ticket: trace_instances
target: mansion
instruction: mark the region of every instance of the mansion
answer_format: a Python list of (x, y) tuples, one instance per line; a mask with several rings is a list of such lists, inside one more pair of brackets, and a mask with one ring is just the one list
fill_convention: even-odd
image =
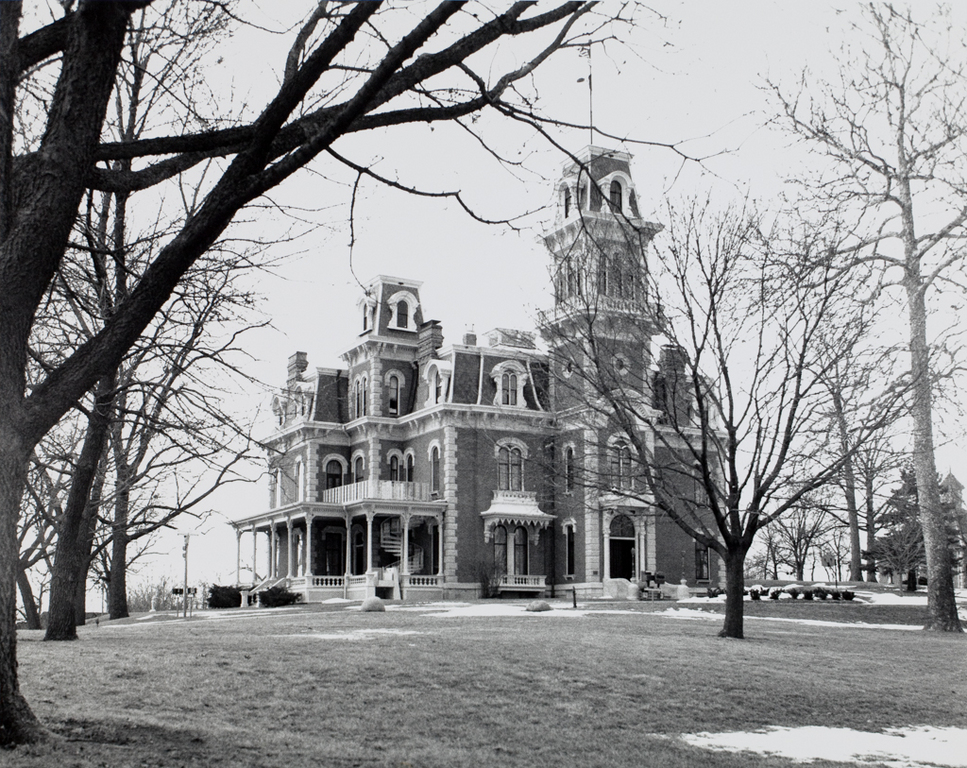
[[(687, 535), (652, 504), (640, 485), (632, 446), (595, 395), (575, 376), (580, 320), (589, 312), (613, 321), (606, 343), (623, 386), (631, 389), (648, 417), (647, 440), (656, 455), (673, 442), (676, 420), (688, 417), (674, 386), (684, 369), (678, 349), (665, 346), (653, 360), (650, 335), (657, 335), (645, 291), (647, 245), (660, 227), (641, 218), (627, 153), (587, 146), (564, 170), (556, 189), (559, 208), (554, 230), (544, 237), (554, 266), (555, 302), (539, 345), (536, 333), (501, 328), (448, 343), (440, 322), (428, 319), (417, 280), (386, 276), (373, 278), (359, 299), (355, 338), (340, 369), (311, 368), (303, 351), (289, 357), (285, 387), (273, 398), (274, 432), (268, 439), (269, 492), (264, 508), (234, 523), (239, 545), (239, 582), (243, 557), (250, 553), (253, 590), (281, 584), (311, 600), (380, 596), (408, 600), (510, 595), (628, 596), (641, 581), (700, 587), (722, 584), (725, 574), (716, 555)], [(698, 492), (681, 479), (679, 493), (692, 499)], [(631, 320), (640, 333), (627, 332)]]

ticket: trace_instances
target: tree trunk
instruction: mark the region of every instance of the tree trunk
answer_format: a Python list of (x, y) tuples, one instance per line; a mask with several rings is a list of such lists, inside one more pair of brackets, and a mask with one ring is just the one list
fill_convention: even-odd
[(70, 493), (59, 525), (54, 564), (52, 571), (48, 624), (44, 640), (73, 640), (77, 638), (75, 604), (78, 586), (82, 578), (86, 581), (86, 568), (80, 573), (88, 558), (82, 550), (86, 530), (95, 511), (90, 508), (91, 492), (107, 439), (114, 386), (114, 375), (101, 379), (98, 385), (81, 453), (73, 472)]
[(847, 519), (850, 536), (850, 581), (862, 581), (862, 556), (860, 542), (858, 509), (856, 499), (856, 482), (853, 458), (851, 450), (848, 424), (846, 418), (845, 409), (839, 388), (839, 382), (835, 381), (832, 386), (833, 403), (835, 410), (841, 450), (846, 458), (842, 469), (843, 487), (847, 511)]
[(128, 541), (126, 530), (116, 528), (113, 534), (109, 585), (108, 586), (108, 607), (110, 620), (129, 617), (126, 590), (126, 549)]
[(740, 639), (744, 638), (744, 629), (743, 625), (744, 613), (744, 566), (745, 552), (740, 548), (735, 550), (728, 549), (725, 557), (726, 589), (725, 622), (718, 636), (723, 637)]
[(877, 564), (876, 559), (871, 552), (875, 543), (876, 523), (873, 482), (872, 476), (868, 475), (865, 479), (865, 489), (866, 499), (865, 512), (866, 518), (865, 522), (866, 544), (868, 552), (866, 568), (867, 574), (867, 581), (874, 583), (878, 581), (877, 572)]
[(28, 629), (37, 630), (42, 629), (40, 615), (33, 593), (31, 586), (25, 570), (22, 568), (18, 571), (17, 580), (25, 615), (26, 624)]
[(16, 654), (16, 586), (20, 563), (18, 550), (17, 523), (19, 517), (21, 497), (26, 480), (29, 452), (24, 450), (19, 439), (17, 426), (8, 409), (0, 408), (0, 747), (37, 741), (43, 737), (43, 731), (19, 690)]
[(923, 533), (928, 583), (927, 588), (929, 618), (924, 629), (958, 632), (964, 631), (958, 615), (953, 584), (953, 565), (939, 492), (932, 431), (932, 380), (926, 329), (926, 309), (923, 287), (908, 275), (907, 290), (909, 309), (912, 385), (913, 389), (911, 406), (914, 438), (913, 460), (918, 490), (919, 516)]

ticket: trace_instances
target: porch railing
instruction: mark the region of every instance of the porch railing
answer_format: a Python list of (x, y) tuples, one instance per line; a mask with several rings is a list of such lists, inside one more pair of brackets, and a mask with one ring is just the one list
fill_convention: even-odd
[(431, 501), (429, 483), (385, 480), (366, 480), (363, 481), (324, 490), (321, 499), (322, 503), (339, 504), (345, 504), (369, 499), (384, 500), (419, 501)]
[(541, 588), (545, 587), (546, 575), (502, 575), (500, 581), (499, 586), (509, 588), (523, 588), (532, 589)]

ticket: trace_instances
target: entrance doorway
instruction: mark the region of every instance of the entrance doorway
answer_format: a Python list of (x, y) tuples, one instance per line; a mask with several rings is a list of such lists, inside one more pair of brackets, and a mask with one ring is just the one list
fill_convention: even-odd
[(627, 515), (616, 515), (610, 525), (610, 552), (610, 578), (634, 580), (635, 576), (635, 533), (633, 521)]

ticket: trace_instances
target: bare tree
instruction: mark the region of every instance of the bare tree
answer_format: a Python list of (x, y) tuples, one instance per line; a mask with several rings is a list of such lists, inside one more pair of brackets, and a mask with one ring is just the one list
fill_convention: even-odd
[(937, 365), (937, 334), (928, 332), (931, 295), (956, 282), (967, 228), (967, 106), (962, 93), (967, 61), (963, 30), (942, 16), (925, 23), (889, 5), (870, 4), (866, 8), (867, 23), (854, 31), (861, 45), (840, 55), (840, 82), (833, 83), (810, 82), (805, 76), (800, 91), (793, 96), (777, 86), (773, 87), (785, 127), (811, 144), (833, 166), (821, 173), (813, 190), (819, 207), (853, 217), (853, 238), (839, 249), (840, 269), (882, 267), (884, 291), (895, 285), (902, 290), (908, 313), (908, 345), (913, 390), (908, 408), (913, 425), (913, 458), (919, 483), (925, 489), (920, 508), (928, 571), (929, 629), (962, 632), (953, 590), (953, 565), (944, 536), (940, 499), (935, 492), (936, 463), (934, 451), (933, 392)]
[(839, 527), (829, 514), (828, 505), (814, 493), (803, 498), (800, 503), (772, 522), (769, 529), (775, 533), (776, 560), (792, 570), (796, 579), (803, 581), (807, 564), (824, 541), (824, 537), (834, 528)]
[[(95, 390), (93, 413), (99, 420), (117, 384), (110, 377), (194, 262), (223, 234), (238, 212), (321, 156), (335, 157), (333, 144), (343, 136), (419, 122), (457, 121), (491, 107), (510, 115), (520, 109), (518, 90), (555, 51), (589, 35), (579, 22), (593, 18), (593, 3), (569, 2), (545, 8), (519, 2), (498, 13), (446, 2), (415, 19), (412, 6), (382, 8), (378, 3), (325, 6), (310, 19), (309, 35), (297, 33), (284, 77), (250, 123), (202, 129), (173, 127), (173, 133), (112, 142), (102, 140), (107, 105), (113, 93), (130, 15), (148, 2), (85, 2), (69, 4), (63, 18), (20, 36), (21, 2), (0, 3), (0, 281), (6, 287), (0, 300), (0, 508), (0, 745), (39, 739), (42, 731), (17, 686), (15, 631), (16, 527), (29, 459), (35, 445), (85, 394)], [(28, 345), (37, 309), (62, 263), (86, 190), (134, 194), (171, 179), (214, 158), (221, 158), (198, 190), (198, 201), (187, 221), (160, 244), (151, 262), (101, 328), (26, 389)], [(29, 83), (45, 75), (56, 81), (35, 142), (24, 146), (15, 143), (18, 102), (29, 90)], [(513, 39), (521, 54), (511, 69), (481, 74), (480, 65), (495, 60), (484, 52)], [(81, 456), (95, 465), (104, 445)], [(369, 162), (346, 159), (363, 169)]]
[[(682, 212), (670, 211), (667, 236), (650, 272), (636, 239), (642, 233), (626, 223), (624, 248), (598, 234), (592, 221), (574, 248), (556, 253), (559, 306), (544, 324), (557, 370), (556, 387), (571, 394), (576, 419), (583, 413), (585, 424), (606, 423), (623, 436), (610, 455), (585, 462), (586, 482), (657, 507), (700, 544), (717, 553), (724, 561), (727, 599), (723, 636), (743, 638), (744, 560), (758, 530), (793, 509), (841, 470), (844, 456), (827, 454), (822, 441), (808, 439), (830, 403), (823, 377), (857, 346), (852, 295), (856, 279), (820, 264), (830, 251), (830, 234), (806, 228), (764, 231), (760, 217), (744, 207), (717, 213), (707, 200), (696, 200)], [(860, 445), (889, 419), (899, 390), (888, 385), (882, 393), (869, 394), (851, 429), (851, 446)], [(656, 374), (650, 367), (650, 345), (660, 334), (666, 341)]]

